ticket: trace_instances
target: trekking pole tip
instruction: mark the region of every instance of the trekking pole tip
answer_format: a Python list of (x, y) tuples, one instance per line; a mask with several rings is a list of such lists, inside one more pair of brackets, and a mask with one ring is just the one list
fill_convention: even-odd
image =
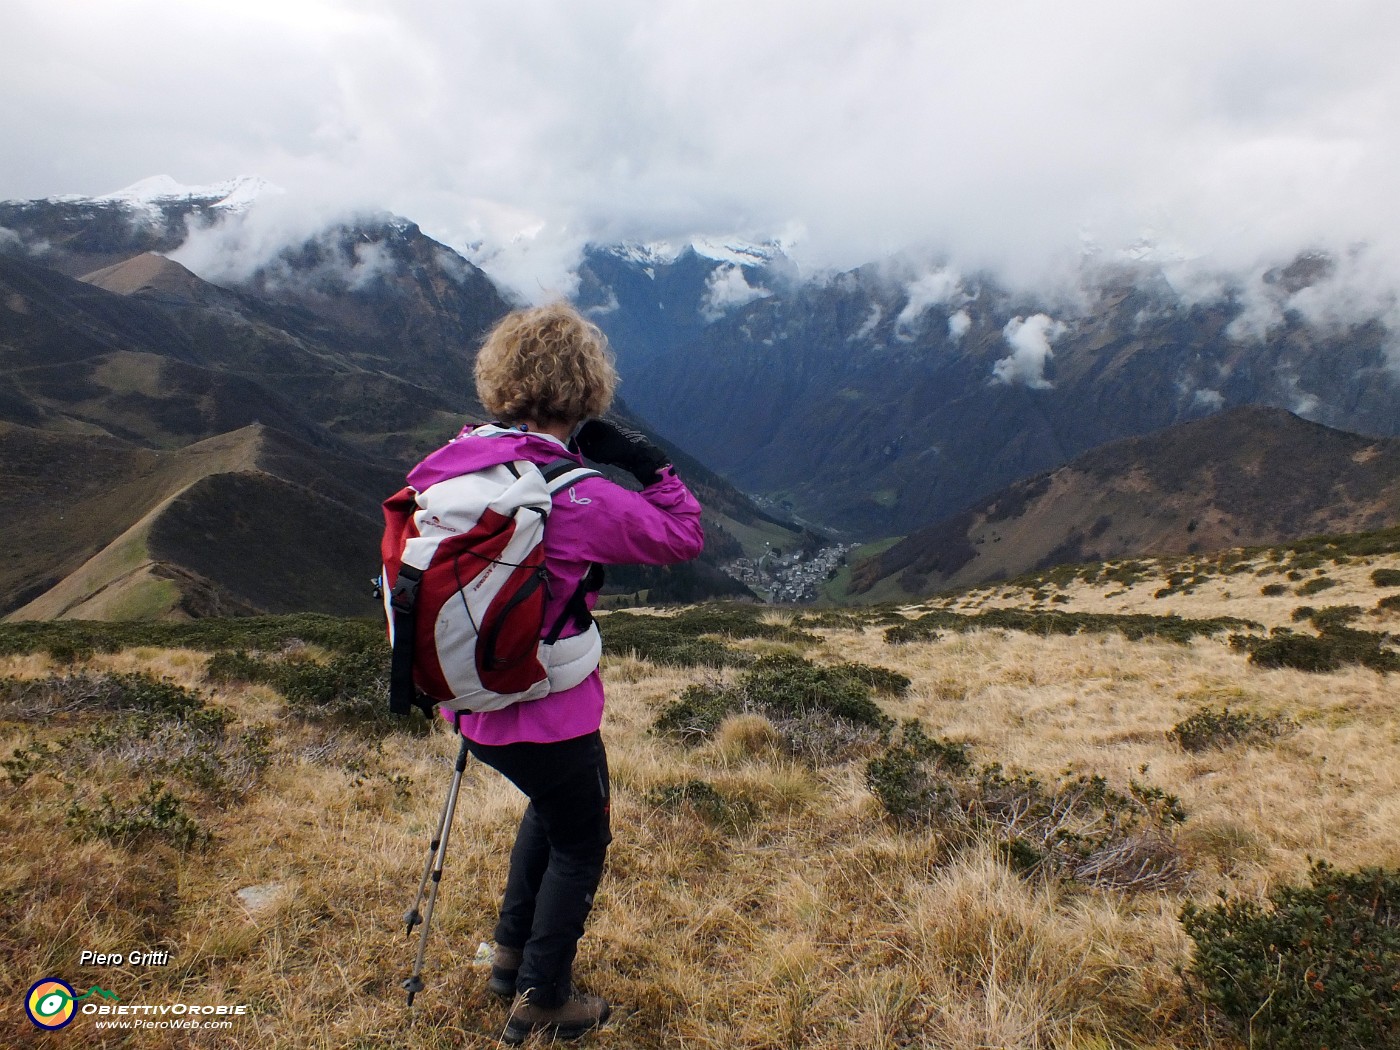
[(411, 936), (414, 927), (422, 922), (422, 917), (416, 907), (406, 912), (402, 919), (406, 924), (406, 936)]
[(407, 1004), (410, 1008), (413, 1004), (416, 994), (424, 989), (424, 984), (420, 976), (415, 974), (406, 979), (402, 983), (402, 987), (407, 991)]

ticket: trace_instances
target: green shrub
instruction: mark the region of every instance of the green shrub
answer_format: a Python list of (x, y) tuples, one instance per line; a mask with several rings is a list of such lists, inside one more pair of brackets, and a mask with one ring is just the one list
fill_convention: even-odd
[(137, 798), (128, 803), (117, 803), (109, 793), (102, 794), (99, 804), (94, 808), (75, 800), (68, 809), (67, 823), (85, 837), (101, 838), (125, 847), (130, 847), (152, 839), (164, 840), (181, 851), (207, 846), (212, 840), (212, 836), (187, 809), (184, 801), (165, 788), (163, 782), (155, 781)]
[(685, 610), (670, 619), (677, 629), (691, 635), (713, 634), (736, 638), (760, 638), (798, 645), (815, 643), (817, 639), (808, 633), (790, 626), (765, 622), (762, 618), (765, 612), (762, 606), (751, 604), (707, 604)]
[(420, 721), (395, 718), (388, 710), (389, 676), (388, 661), (376, 652), (363, 651), (338, 654), (323, 664), (307, 660), (285, 660), (278, 664), (272, 682), (285, 699), (290, 712), (305, 718), (328, 719), (347, 724), (384, 728), (396, 728), (421, 725)]
[(221, 808), (243, 802), (259, 783), (270, 760), (271, 728), (254, 726), (233, 737), (227, 730), (230, 716), (220, 710), (202, 709), (177, 717), (146, 711), (115, 711), (103, 717), (88, 719), (83, 728), (50, 742), (33, 741), (0, 763), (11, 782), (21, 787), (39, 772), (51, 773), (71, 795), (77, 781), (89, 780), (95, 771), (108, 783), (134, 778), (176, 779)]
[(1241, 743), (1258, 743), (1273, 739), (1296, 727), (1291, 721), (1278, 717), (1270, 717), (1232, 710), (1227, 706), (1218, 711), (1204, 707), (1173, 727), (1168, 733), (1185, 751), (1198, 752), (1210, 749), (1221, 749)]
[(105, 715), (132, 711), (172, 718), (186, 718), (205, 707), (203, 697), (171, 681), (136, 672), (92, 674), (79, 673), (33, 680), (0, 680), (0, 711), (15, 721), (28, 722), (46, 721), (52, 717), (73, 714)]
[(1300, 585), (1296, 590), (1296, 594), (1301, 597), (1307, 597), (1338, 585), (1338, 581), (1332, 578), (1323, 576), (1308, 581)]
[(66, 664), (72, 664), (86, 661), (94, 655), (95, 651), (92, 646), (61, 639), (51, 642), (47, 647), (47, 654), (55, 663)]
[(1185, 619), (1174, 615), (1118, 614), (1028, 610), (1003, 607), (969, 615), (941, 610), (926, 613), (914, 621), (888, 629), (885, 633), (885, 642), (895, 645), (938, 638), (941, 630), (960, 632), (984, 629), (1005, 629), (1046, 636), (1117, 632), (1134, 641), (1152, 638), (1185, 643), (1198, 636), (1215, 634), (1234, 627), (1258, 627), (1252, 622), (1233, 617), (1220, 617), (1209, 619)]
[(1376, 587), (1400, 587), (1400, 569), (1383, 568), (1374, 570), (1371, 574), (1371, 580)]
[(116, 652), (141, 645), (210, 651), (242, 649), (276, 651), (297, 640), (337, 652), (377, 649), (388, 652), (382, 618), (351, 619), (312, 614), (231, 618), (208, 618), (185, 622), (119, 621), (108, 622), (75, 620), (18, 622), (0, 625), (0, 655), (50, 651), (55, 645), (78, 651)]
[(1266, 597), (1275, 597), (1288, 593), (1289, 588), (1284, 584), (1268, 584), (1262, 587), (1260, 593)]
[(930, 738), (916, 722), (906, 722), (884, 753), (866, 764), (866, 783), (899, 826), (932, 826), (956, 845), (979, 837), (990, 841), (1002, 857), (1019, 870), (1102, 886), (1154, 890), (1176, 883), (1184, 873), (1181, 856), (1169, 834), (1170, 827), (1186, 819), (1178, 799), (1154, 788), (1133, 782), (1126, 794), (1113, 790), (1101, 776), (1068, 773), (1050, 784), (1027, 772), (1004, 770), (999, 764), (973, 765), (965, 745)]
[(870, 760), (866, 769), (866, 784), (896, 823), (902, 826), (926, 823), (961, 810), (951, 786), (951, 778), (965, 776), (973, 767), (966, 745), (929, 736), (915, 719), (901, 723), (899, 739), (891, 744), (882, 755)]
[(836, 673), (847, 676), (863, 684), (876, 692), (897, 696), (903, 696), (911, 684), (911, 679), (905, 674), (882, 667), (851, 662), (838, 664), (830, 669)]
[(205, 677), (210, 681), (222, 684), (239, 684), (272, 683), (277, 679), (277, 669), (272, 662), (248, 655), (244, 650), (216, 652), (206, 664)]
[(1268, 908), (1248, 899), (1226, 900), (1204, 909), (1188, 903), (1181, 916), (1184, 927), (1196, 944), (1187, 979), (1200, 999), (1222, 1015), (1248, 1044), (1287, 1050), (1314, 1050), (1318, 1048), (1376, 1050), (1400, 1045), (1400, 872), (1381, 868), (1342, 873), (1320, 863), (1312, 869), (1308, 887), (1280, 887), (1270, 892)]
[(722, 792), (704, 780), (692, 779), (686, 781), (657, 788), (647, 794), (644, 799), (650, 804), (671, 812), (689, 810), (706, 823), (731, 833), (740, 833), (753, 824), (760, 814), (760, 808), (755, 801), (740, 794)]
[(808, 627), (862, 630), (867, 627), (893, 624), (905, 621), (904, 615), (896, 610), (885, 607), (873, 607), (862, 610), (827, 610), (799, 615), (792, 620), (793, 627), (798, 629)]
[(752, 662), (752, 656), (713, 639), (700, 637), (676, 617), (661, 617), (615, 611), (598, 620), (606, 651), (617, 654), (635, 653), (638, 657), (659, 664), (688, 667), (705, 666), (711, 667), (746, 666)]
[(10, 782), (18, 786), (23, 786), (35, 775), (52, 767), (56, 761), (64, 752), (62, 745), (52, 745), (43, 741), (32, 741), (27, 745), (16, 749), (10, 758), (0, 761), (0, 768), (4, 769)]
[(1248, 651), (1251, 664), (1266, 668), (1290, 668), (1317, 673), (1331, 672), (1349, 665), (1362, 665), (1381, 672), (1400, 671), (1400, 654), (1386, 647), (1390, 639), (1386, 635), (1347, 628), (1332, 628), (1317, 636), (1280, 631), (1266, 639), (1237, 635), (1231, 638), (1232, 647)]
[[(817, 760), (838, 761), (847, 750), (881, 740), (892, 724), (870, 697), (872, 681), (894, 688), (899, 682), (892, 672), (850, 663), (824, 668), (794, 655), (772, 655), (757, 660), (732, 686), (692, 685), (661, 711), (654, 726), (658, 731), (692, 744), (708, 738), (728, 715), (751, 710), (762, 714), (772, 722), (792, 753)], [(823, 754), (818, 739), (832, 745), (833, 750)]]
[(1377, 603), (1376, 608), (1380, 610), (1393, 610), (1400, 611), (1400, 594), (1388, 596), (1380, 599)]
[(1313, 611), (1309, 617), (1314, 626), (1320, 632), (1325, 633), (1346, 627), (1362, 615), (1363, 610), (1360, 606), (1352, 605), (1343, 606), (1327, 606), (1320, 610)]
[(860, 677), (855, 665), (845, 664), (834, 667), (822, 667), (796, 656), (776, 655), (761, 658), (741, 677), (740, 686), (744, 698), (750, 706), (770, 716), (797, 716), (818, 711), (860, 725), (881, 729), (893, 724), (869, 697), (870, 688)]
[(742, 710), (742, 701), (736, 691), (702, 685), (691, 685), (684, 690), (679, 698), (666, 706), (656, 720), (655, 728), (663, 733), (677, 738), (684, 742), (697, 742), (709, 737), (729, 714)]

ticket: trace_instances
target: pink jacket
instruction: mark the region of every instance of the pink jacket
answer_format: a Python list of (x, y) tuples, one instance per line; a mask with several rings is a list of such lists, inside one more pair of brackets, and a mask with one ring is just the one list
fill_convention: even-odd
[[(602, 477), (588, 477), (556, 496), (545, 532), (544, 549), (551, 590), (545, 613), (545, 630), (555, 623), (592, 563), (666, 565), (693, 559), (703, 550), (700, 504), (669, 467), (658, 481), (636, 494)], [(605, 696), (598, 670), (574, 688), (492, 712), (462, 716), (461, 733), (479, 744), (497, 745), (521, 742), (558, 742), (591, 733), (600, 727)], [(476, 437), (467, 426), (453, 441), (428, 456), (407, 475), (407, 483), (419, 492), (445, 479), (522, 458), (541, 465), (562, 458), (584, 461), (549, 434), (518, 432), (492, 437)], [(597, 595), (589, 595), (588, 606), (593, 607)]]

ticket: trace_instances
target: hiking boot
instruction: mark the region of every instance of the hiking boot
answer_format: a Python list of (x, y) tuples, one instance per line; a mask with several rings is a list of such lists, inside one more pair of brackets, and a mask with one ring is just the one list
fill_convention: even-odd
[(574, 988), (569, 996), (560, 1007), (548, 1008), (532, 1005), (527, 992), (517, 999), (506, 1025), (502, 1039), (509, 1045), (520, 1045), (533, 1033), (540, 1032), (557, 1039), (575, 1039), (600, 1026), (607, 1020), (610, 1010), (608, 1003), (601, 997), (580, 992)]
[(491, 973), (488, 985), (489, 992), (497, 996), (508, 999), (515, 995), (518, 970), (522, 960), (522, 950), (518, 948), (511, 948), (497, 944), (494, 947), (491, 959)]

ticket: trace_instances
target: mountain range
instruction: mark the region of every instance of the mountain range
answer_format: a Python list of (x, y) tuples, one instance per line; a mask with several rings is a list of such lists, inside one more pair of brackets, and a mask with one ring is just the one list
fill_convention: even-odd
[(1279, 409), (1245, 407), (1091, 450), (1056, 470), (1017, 482), (964, 511), (919, 531), (853, 567), (851, 591), (866, 598), (905, 598), (1012, 578), (1060, 564), (1113, 561), (1145, 555), (1185, 555), (1236, 547), (1265, 546), (1309, 536), (1377, 530), (1400, 522), (1400, 439), (1363, 437), (1313, 423)]
[(1249, 404), (1282, 408), (1333, 427), (1376, 435), (1400, 435), (1400, 361), (1390, 330), (1376, 317), (1310, 319), (1307, 312), (1335, 279), (1339, 261), (1312, 252), (1266, 274), (1256, 288), (1224, 286), (1208, 298), (1175, 289), (1159, 265), (1124, 262), (1087, 268), (1078, 274), (1074, 300), (1039, 299), (1003, 288), (994, 277), (904, 260), (806, 280), (793, 280), (790, 264), (770, 249), (724, 261), (687, 249), (672, 255), (616, 247), (591, 250), (582, 264), (580, 297), (608, 333), (633, 386), (632, 406), (673, 439), (748, 491), (763, 493), (797, 514), (859, 539), (905, 534), (960, 511), (1017, 479), (1047, 471), (1094, 447)]
[[(843, 542), (906, 538), (856, 567), (852, 585), (866, 600), (998, 577), (1061, 560), (1246, 542), (1400, 520), (1389, 438), (1400, 433), (1400, 358), (1384, 316), (1324, 309), (1345, 261), (1308, 251), (1255, 280), (1192, 290), (1166, 264), (1122, 259), (1082, 266), (1071, 293), (1038, 296), (1006, 287), (993, 276), (903, 256), (842, 273), (803, 274), (779, 244), (701, 238), (679, 245), (593, 245), (579, 262), (577, 302), (610, 336), (623, 378), (621, 417), (657, 433), (706, 506), (707, 554), (680, 570), (614, 572), (612, 589), (665, 599), (749, 593), (721, 570), (727, 564)], [(364, 582), (374, 571), (379, 503), (413, 461), (483, 413), (472, 397), (472, 348), (512, 303), (472, 261), (395, 215), (364, 215), (277, 237), (254, 219), (269, 188), (255, 179), (190, 189), (159, 178), (104, 197), (0, 203), (0, 435), (12, 484), (0, 499), (0, 527), (10, 552), (0, 570), (0, 611), (15, 615), (193, 615), (302, 608), (369, 614)], [(284, 508), (301, 500), (300, 522), (287, 522)]]
[[(193, 227), (221, 221), (220, 199), (185, 195), (156, 200), (62, 200), (0, 204), (8, 251), (0, 254), (0, 431), (10, 483), (0, 499), (0, 530), (8, 553), (0, 573), (0, 611), (19, 617), (173, 615), (306, 609), (344, 614), (373, 614), (368, 581), (377, 569), (379, 501), (399, 487), (408, 465), (455, 434), (465, 420), (487, 418), (472, 393), (472, 347), (510, 306), (481, 271), (407, 222), (383, 218), (334, 227), (286, 250), (239, 281), (207, 282), (170, 257)], [(679, 449), (675, 459), (707, 506), (707, 551), (699, 563), (669, 571), (616, 573), (614, 586), (681, 598), (749, 592), (717, 568), (750, 547), (813, 541), (799, 529), (760, 509)]]

